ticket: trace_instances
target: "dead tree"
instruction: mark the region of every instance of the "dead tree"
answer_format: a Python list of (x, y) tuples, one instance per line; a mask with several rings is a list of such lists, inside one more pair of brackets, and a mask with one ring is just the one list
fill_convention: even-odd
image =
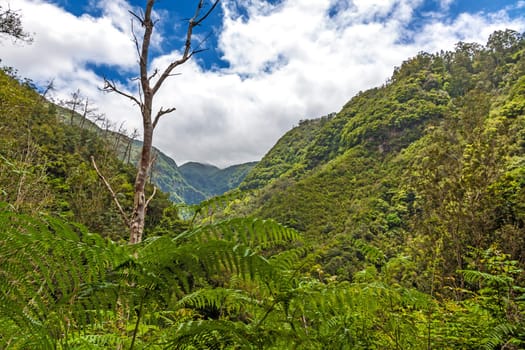
[(75, 114), (77, 114), (77, 108), (83, 104), (84, 102), (82, 95), (79, 89), (78, 88), (75, 92), (71, 93), (71, 99), (64, 102), (63, 105), (68, 108), (69, 108), (70, 112), (70, 125), (73, 125)]
[(120, 144), (122, 139), (126, 137), (127, 137), (127, 132), (125, 126), (125, 121), (123, 121), (115, 131), (114, 135), (115, 139), (114, 144), (114, 151), (117, 155), (120, 153), (119, 150)]
[(131, 152), (134, 141), (136, 140), (139, 135), (138, 129), (135, 128), (131, 133), (128, 138), (128, 142), (124, 153), (123, 160), (126, 164), (130, 164), (131, 160)]
[(19, 40), (24, 41), (28, 43), (32, 41), (32, 37), (28, 33), (23, 30), (21, 18), (20, 14), (16, 11), (9, 8), (5, 9), (0, 4), (0, 37), (4, 36), (8, 36), (15, 40)]
[[(174, 107), (162, 108), (153, 112), (153, 100), (168, 77), (172, 76), (173, 70), (186, 62), (194, 55), (202, 50), (198, 48), (192, 48), (192, 37), (194, 29), (206, 19), (218, 4), (220, 0), (215, 0), (209, 9), (204, 10), (204, 0), (199, 0), (194, 15), (188, 22), (184, 48), (179, 58), (173, 61), (162, 71), (156, 69), (152, 72), (148, 72), (148, 67), (150, 60), (150, 43), (156, 21), (151, 17), (156, 0), (147, 0), (143, 14), (131, 12), (132, 20), (138, 20), (144, 31), (141, 42), (137, 37), (136, 33), (132, 31), (134, 41), (139, 59), (140, 77), (140, 91), (139, 96), (132, 95), (119, 88), (114, 81), (104, 79), (104, 90), (108, 92), (114, 92), (123, 96), (134, 102), (140, 108), (143, 124), (143, 144), (139, 160), (136, 178), (134, 185), (134, 202), (132, 211), (129, 216), (121, 211), (123, 218), (130, 230), (129, 244), (141, 243), (144, 229), (146, 210), (153, 195), (146, 199), (145, 188), (150, 168), (153, 160), (152, 155), (153, 133), (161, 117), (175, 111)], [(110, 193), (114, 193), (107, 182), (104, 181)]]
[(86, 121), (87, 120), (88, 120), (90, 116), (94, 115), (94, 114), (97, 110), (97, 108), (91, 106), (90, 102), (88, 97), (87, 96), (84, 102), (83, 109), (81, 116), (80, 127), (82, 130)]

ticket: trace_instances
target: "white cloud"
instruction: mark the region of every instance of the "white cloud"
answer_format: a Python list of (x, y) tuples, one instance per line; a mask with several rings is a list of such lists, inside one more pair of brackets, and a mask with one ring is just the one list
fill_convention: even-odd
[[(156, 145), (180, 163), (191, 160), (213, 163), (221, 166), (258, 159), (289, 129), (301, 119), (317, 117), (337, 110), (358, 91), (382, 84), (392, 73), (393, 67), (422, 50), (433, 52), (443, 49), (452, 49), (458, 40), (484, 42), (494, 30), (508, 28), (523, 31), (525, 27), (524, 19), (510, 19), (503, 11), (493, 14), (462, 14), (454, 20), (430, 16), (414, 32), (410, 26), (416, 8), (422, 4), (422, 0), (283, 0), (273, 5), (268, 2), (255, 0), (243, 1), (223, 0), (224, 24), (218, 41), (223, 60), (229, 63), (229, 68), (204, 71), (194, 59), (178, 69), (180, 75), (169, 79), (157, 97), (156, 106), (177, 107), (176, 111), (162, 119), (155, 135)], [(96, 18), (86, 16), (76, 17), (41, 0), (18, 0), (28, 31), (38, 33), (32, 46), (13, 46), (5, 41), (1, 56), (6, 63), (18, 67), (24, 75), (40, 81), (56, 77), (63, 94), (79, 88), (92, 99), (117, 123), (127, 119), (127, 126), (131, 129), (140, 125), (137, 109), (126, 99), (115, 95), (103, 95), (95, 88), (102, 84), (102, 78), (93, 73), (85, 63), (108, 63), (123, 71), (135, 70), (136, 61), (135, 49), (130, 39), (127, 6), (125, 1), (97, 1), (103, 14)], [(152, 67), (163, 68), (178, 54), (173, 52), (154, 59)], [(440, 5), (447, 7), (452, 1), (443, 0)], [(160, 46), (162, 37), (156, 36), (156, 44)]]
[(124, 67), (131, 67), (135, 62), (133, 47), (128, 33), (122, 30), (118, 18), (107, 16), (117, 11), (110, 12), (99, 18), (95, 18), (88, 15), (77, 17), (51, 4), (36, 0), (20, 0), (16, 5), (23, 15), (23, 23), (27, 32), (34, 33), (34, 41), (32, 45), (24, 46), (18, 45), (2, 51), (2, 58), (7, 62), (13, 62), (26, 74), (36, 79), (56, 75), (74, 73), (87, 62), (98, 64), (104, 63)]
[(455, 0), (439, 0), (439, 3), (442, 10), (447, 10)]

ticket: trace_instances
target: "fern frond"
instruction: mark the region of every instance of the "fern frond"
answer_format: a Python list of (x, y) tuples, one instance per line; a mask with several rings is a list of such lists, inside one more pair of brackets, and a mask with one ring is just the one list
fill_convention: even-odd
[(236, 242), (242, 244), (255, 248), (262, 249), (271, 247), (283, 243), (300, 240), (300, 235), (294, 230), (279, 224), (273, 220), (265, 220), (253, 218), (234, 218), (199, 227), (181, 234), (174, 239), (177, 241), (182, 241), (186, 239), (190, 239), (202, 242), (213, 239), (218, 240), (218, 239)]
[(511, 285), (514, 280), (512, 277), (508, 276), (498, 275), (494, 275), (489, 273), (473, 270), (458, 270), (458, 272), (462, 274), (466, 282), (473, 284), (480, 283), (486, 283), (490, 286), (504, 286)]
[(489, 350), (498, 349), (502, 345), (506, 343), (508, 338), (515, 332), (517, 326), (504, 322), (506, 323), (501, 323), (495, 326), (489, 333), (487, 338), (483, 339), (483, 348)]
[[(97, 304), (93, 298), (87, 299), (83, 297), (87, 290), (104, 279), (106, 272), (118, 255), (108, 242), (98, 236), (89, 234), (78, 226), (72, 226), (52, 217), (35, 218), (7, 211), (0, 212), (0, 264), (1, 268), (0, 299), (0, 316), (11, 321), (19, 330), (17, 337), (20, 342), (36, 340), (42, 344), (54, 344), (64, 341), (64, 337), (92, 322), (95, 314), (88, 315), (88, 311), (101, 304), (109, 305), (110, 301), (105, 298)], [(10, 335), (0, 334), (0, 340), (9, 339)], [(25, 337), (19, 336), (26, 333)]]
[(238, 322), (211, 320), (199, 320), (184, 323), (179, 325), (176, 330), (171, 332), (170, 340), (165, 344), (166, 348), (177, 349), (224, 349), (233, 346), (238, 349), (248, 349), (252, 348), (250, 340), (250, 331), (248, 326), (242, 322)]
[(235, 315), (247, 307), (257, 305), (258, 301), (250, 297), (240, 290), (235, 290), (223, 288), (216, 288), (210, 289), (202, 289), (187, 295), (180, 299), (178, 303), (181, 307), (189, 307), (195, 309), (211, 309), (218, 310), (223, 317)]

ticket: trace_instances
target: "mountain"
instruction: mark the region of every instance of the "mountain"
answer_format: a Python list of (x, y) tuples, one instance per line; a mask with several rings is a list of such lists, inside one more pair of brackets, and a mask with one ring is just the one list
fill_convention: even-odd
[[(170, 200), (176, 203), (184, 203), (193, 204), (201, 202), (209, 197), (200, 190), (188, 184), (181, 174), (175, 161), (157, 148), (153, 147), (153, 152), (155, 155), (155, 161), (152, 166), (151, 173), (151, 182), (154, 184), (162, 191), (169, 194)], [(58, 106), (56, 106), (59, 118), (64, 124), (90, 131), (95, 133), (107, 141), (108, 145), (116, 152), (115, 156), (119, 158), (123, 163), (137, 165), (142, 147), (142, 142), (130, 137), (124, 132), (114, 131), (109, 128), (110, 122), (105, 122), (101, 123), (107, 127), (102, 128), (87, 118), (69, 109)]]
[[(406, 61), (396, 69), (387, 84), (355, 95), (337, 114), (302, 123), (282, 137), (245, 179), (240, 188), (250, 194), (244, 207), (236, 208), (248, 215), (275, 219), (304, 233), (324, 271), (342, 278), (349, 278), (363, 266), (363, 252), (356, 248), (356, 241), (366, 242), (390, 257), (406, 254), (422, 276), (431, 273), (441, 278), (441, 287), (459, 278), (457, 271), (476, 263), (473, 257), (488, 249), (498, 249), (525, 266), (525, 204), (525, 44), (523, 36), (511, 30), (493, 33), (486, 46), (460, 42), (454, 51), (434, 54), (422, 53)], [(414, 276), (413, 282), (428, 291), (429, 285)], [(430, 260), (437, 252), (441, 260), (438, 267)]]
[(207, 198), (214, 196), (220, 195), (237, 187), (244, 179), (257, 162), (252, 162), (231, 166), (224, 169), (220, 169), (216, 166), (192, 162), (188, 162), (179, 167), (180, 172), (186, 181), (192, 186), (199, 189)]
[[(0, 178), (0, 202), (9, 203), (15, 210), (24, 213), (50, 212), (86, 225), (92, 232), (101, 232), (114, 239), (127, 237), (121, 218), (108, 191), (101, 182), (91, 163), (90, 157), (93, 156), (100, 170), (111, 184), (125, 210), (132, 206), (135, 169), (132, 159), (138, 159), (141, 143), (120, 133), (102, 129), (80, 114), (47, 101), (36, 92), (30, 81), (22, 79), (9, 69), (0, 70)], [(147, 232), (160, 223), (164, 210), (172, 204), (167, 197), (176, 202), (197, 203), (211, 196), (207, 187), (203, 190), (193, 187), (181, 174), (174, 160), (155, 148), (157, 156), (152, 171), (152, 180), (160, 190), (150, 204), (146, 227)], [(229, 172), (225, 170), (217, 173), (211, 181), (218, 181), (214, 193), (229, 190), (240, 182), (246, 172), (241, 170)], [(148, 193), (152, 192), (152, 186), (148, 185)]]
[[(189, 162), (179, 167), (174, 160), (156, 148), (153, 149), (156, 155), (151, 172), (151, 181), (164, 192), (169, 193), (171, 200), (177, 203), (197, 204), (211, 197), (222, 194), (237, 187), (256, 163), (256, 162), (234, 165), (224, 169), (220, 169), (212, 165), (208, 165), (195, 162)], [(138, 162), (142, 144), (140, 141), (134, 140), (131, 146), (131, 158)], [(125, 155), (125, 150), (123, 147), (121, 151)]]
[[(151, 173), (151, 181), (162, 191), (169, 194), (170, 199), (177, 203), (185, 203), (192, 204), (197, 203), (207, 198), (205, 194), (201, 190), (190, 185), (182, 175), (178, 166), (174, 160), (156, 148), (154, 147), (155, 160), (152, 166)], [(134, 140), (131, 145), (130, 150), (130, 158), (136, 165), (139, 159), (142, 146), (142, 141)], [(125, 147), (121, 147), (121, 152), (124, 156), (126, 153)]]
[(333, 118), (336, 114), (331, 114), (321, 118), (312, 120), (304, 120), (300, 121), (299, 125), (285, 134), (255, 167), (252, 171), (248, 173), (241, 186), (242, 189), (253, 189), (260, 188), (272, 181), (282, 176), (285, 177), (291, 176), (293, 177), (303, 172), (304, 168), (307, 146), (317, 137), (323, 126)]

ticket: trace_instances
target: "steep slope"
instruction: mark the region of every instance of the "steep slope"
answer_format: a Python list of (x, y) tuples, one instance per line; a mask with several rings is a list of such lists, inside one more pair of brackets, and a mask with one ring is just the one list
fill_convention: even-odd
[[(326, 272), (348, 278), (362, 266), (363, 255), (355, 246), (356, 239), (369, 242), (390, 257), (403, 253), (410, 255), (421, 271), (439, 276), (441, 285), (447, 284), (446, 278), (459, 278), (455, 272), (474, 262), (469, 257), (495, 245), (512, 258), (525, 263), (525, 250), (523, 246), (525, 209), (523, 205), (524, 196), (525, 153), (523, 138), (525, 131), (525, 76), (524, 38), (518, 32), (506, 31), (493, 33), (486, 47), (474, 44), (459, 43), (455, 51), (436, 54), (423, 53), (403, 63), (384, 86), (361, 93), (350, 100), (336, 116), (297, 127), (284, 136), (244, 181), (242, 188), (260, 188), (242, 210), (254, 215), (274, 218), (305, 233), (319, 257)], [(443, 262), (436, 268), (430, 260), (437, 250)]]
[(271, 149), (246, 177), (241, 185), (241, 189), (254, 189), (259, 188), (282, 176), (294, 176), (303, 173), (307, 146), (317, 137), (324, 126), (336, 115), (332, 114), (318, 119), (301, 121), (298, 126), (294, 128), (279, 139), (275, 146)]
[(251, 171), (259, 162), (247, 162), (249, 163), (244, 163), (230, 166), (221, 170), (215, 174), (213, 181), (216, 185), (214, 188), (214, 195), (219, 195), (228, 191), (236, 188), (243, 182), (246, 177)]

